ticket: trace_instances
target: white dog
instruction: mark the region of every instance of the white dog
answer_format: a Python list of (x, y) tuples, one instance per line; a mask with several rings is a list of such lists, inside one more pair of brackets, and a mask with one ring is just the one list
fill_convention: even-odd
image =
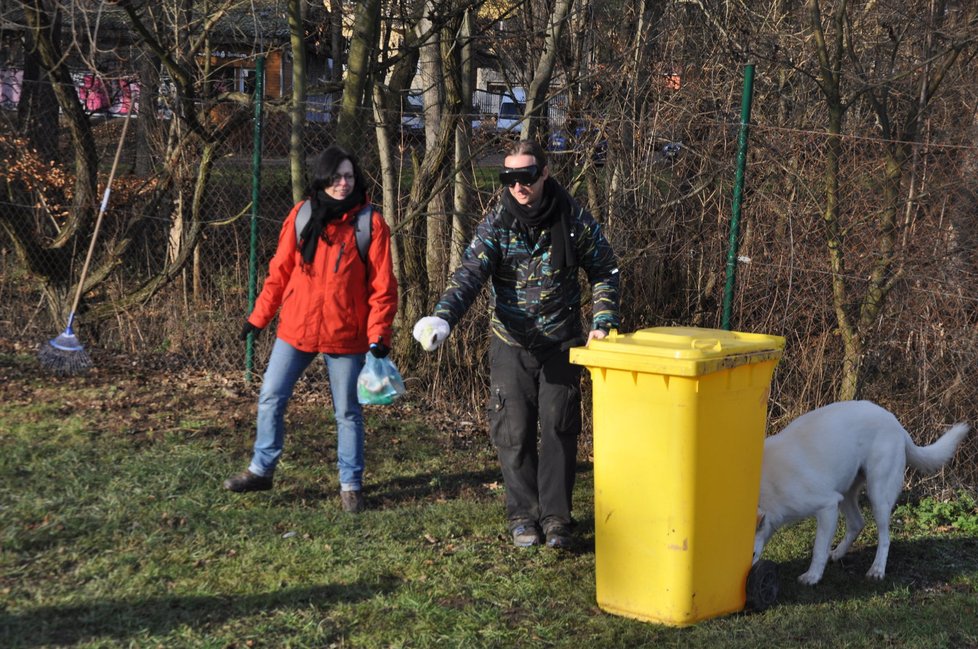
[[(935, 473), (949, 460), (970, 429), (966, 423), (955, 424), (930, 446), (917, 447), (894, 415), (876, 404), (866, 401), (844, 401), (818, 408), (795, 419), (780, 433), (765, 439), (757, 527), (753, 556), (755, 564), (772, 534), (782, 526), (814, 515), (818, 521), (810, 569), (797, 578), (802, 584), (814, 585), (821, 580), (828, 557), (835, 561), (843, 557), (865, 525), (858, 502), (864, 484), (878, 530), (878, 546), (874, 561), (866, 576), (878, 580), (884, 577), (890, 542), (889, 521), (893, 507), (902, 490), (907, 463), (924, 474)], [(837, 528), (840, 506), (845, 516), (845, 536), (830, 554), (829, 549)]]

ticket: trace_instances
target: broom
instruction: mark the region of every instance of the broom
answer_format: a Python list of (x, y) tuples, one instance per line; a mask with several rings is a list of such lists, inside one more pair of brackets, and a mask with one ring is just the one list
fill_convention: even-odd
[(65, 329), (61, 334), (42, 345), (38, 352), (40, 365), (55, 375), (63, 376), (83, 373), (92, 367), (92, 361), (74, 332), (73, 325), (94, 250), (100, 227), (108, 204), (111, 187), (120, 157), (126, 134), (133, 112), (131, 109), (124, 123), (88, 249)]

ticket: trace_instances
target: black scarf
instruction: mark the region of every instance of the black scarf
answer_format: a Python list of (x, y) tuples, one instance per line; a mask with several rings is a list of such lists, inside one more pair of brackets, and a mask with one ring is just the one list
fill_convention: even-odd
[(552, 249), (551, 264), (553, 268), (570, 268), (577, 265), (577, 261), (570, 230), (570, 221), (572, 216), (573, 204), (571, 198), (559, 184), (551, 178), (546, 178), (541, 199), (535, 206), (523, 205), (516, 201), (508, 190), (503, 191), (502, 201), (504, 209), (529, 233), (539, 232), (541, 228), (550, 228)]
[(297, 244), (305, 264), (309, 264), (313, 261), (319, 239), (325, 237), (325, 226), (330, 221), (340, 218), (345, 214), (365, 203), (366, 199), (364, 190), (356, 187), (347, 197), (341, 200), (334, 199), (321, 190), (317, 191), (315, 195), (310, 199), (312, 213), (309, 220), (300, 233)]

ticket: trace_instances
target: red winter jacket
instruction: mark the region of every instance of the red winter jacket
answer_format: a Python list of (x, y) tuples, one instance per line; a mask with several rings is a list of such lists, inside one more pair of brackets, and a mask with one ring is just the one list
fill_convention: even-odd
[(319, 240), (312, 263), (303, 268), (295, 230), (295, 220), (302, 202), (293, 207), (282, 226), (276, 251), (269, 264), (269, 272), (248, 321), (257, 327), (266, 328), (281, 306), (277, 337), (303, 351), (342, 354), (366, 353), (370, 343), (382, 339), (386, 345), (391, 346), (393, 321), (397, 306), (397, 286), (392, 263), (390, 229), (377, 209), (372, 212), (371, 242), (366, 263), (358, 255), (353, 222), (362, 205), (325, 225), (326, 239)]

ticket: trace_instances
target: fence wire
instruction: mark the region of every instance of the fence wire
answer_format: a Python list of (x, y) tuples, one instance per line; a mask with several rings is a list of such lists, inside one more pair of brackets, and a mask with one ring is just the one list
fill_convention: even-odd
[[(833, 267), (829, 256), (826, 165), (831, 138), (819, 130), (786, 129), (760, 120), (751, 129), (732, 328), (786, 336), (787, 346), (772, 389), (771, 430), (777, 430), (794, 416), (835, 399), (843, 364), (839, 314), (858, 320), (882, 257), (893, 258), (887, 275), (892, 288), (866, 333), (862, 395), (892, 409), (917, 440), (930, 441), (954, 421), (978, 421), (978, 306), (975, 148), (953, 141), (929, 141), (910, 145), (895, 203), (886, 194), (887, 159), (896, 144), (867, 136), (843, 135), (839, 150), (838, 250), (845, 264)], [(77, 328), (87, 347), (135, 360), (166, 357), (179, 370), (244, 375), (245, 346), (236, 336), (247, 311), (254, 127), (241, 108), (212, 113), (213, 120), (239, 120), (215, 152), (189, 137), (179, 164), (162, 173), (164, 152), (184, 133), (162, 112), (147, 135), (131, 128), (93, 267), (101, 274), (84, 297)], [(730, 115), (663, 108), (647, 119), (617, 118), (610, 114), (578, 116), (576, 123), (542, 129), (553, 173), (603, 224), (621, 260), (624, 330), (664, 325), (719, 327), (738, 125)], [(74, 196), (74, 151), (62, 126), (59, 140), (41, 145), (28, 137), (15, 106), (0, 110), (0, 149), (6, 160), (0, 202), (0, 338), (28, 362), (28, 353), (61, 330), (89, 239), (64, 232)], [(450, 271), (452, 217), (471, 228), (498, 190), (494, 176), (512, 132), (500, 132), (492, 119), (480, 119), (465, 141), (472, 158), (446, 163), (466, 185), (462, 211), (450, 196), (427, 204), (419, 218), (444, 223), (440, 228), (416, 228), (407, 223), (414, 179), (430, 145), (417, 115), (386, 114), (393, 138), (396, 196), (383, 196), (374, 111), (368, 113), (356, 138), (375, 202), (391, 204), (396, 243), (402, 251), (409, 239), (436, 236), (445, 261), (428, 271), (428, 305)], [(485, 296), (439, 357), (417, 357), (401, 347), (393, 352), (418, 391), (480, 413), (485, 389)], [(284, 112), (265, 115), (258, 213), (259, 287), (283, 221), (293, 203), (289, 158), (289, 118)], [(978, 442), (971, 438), (933, 488), (978, 484)], [(102, 183), (121, 129), (121, 117), (106, 112), (91, 116)], [(335, 139), (334, 121), (311, 110), (302, 145), (309, 158)], [(255, 372), (261, 373), (273, 339), (267, 332), (257, 338)], [(209, 154), (215, 162), (202, 186), (198, 172)], [(412, 323), (398, 320), (399, 331), (409, 331)]]

